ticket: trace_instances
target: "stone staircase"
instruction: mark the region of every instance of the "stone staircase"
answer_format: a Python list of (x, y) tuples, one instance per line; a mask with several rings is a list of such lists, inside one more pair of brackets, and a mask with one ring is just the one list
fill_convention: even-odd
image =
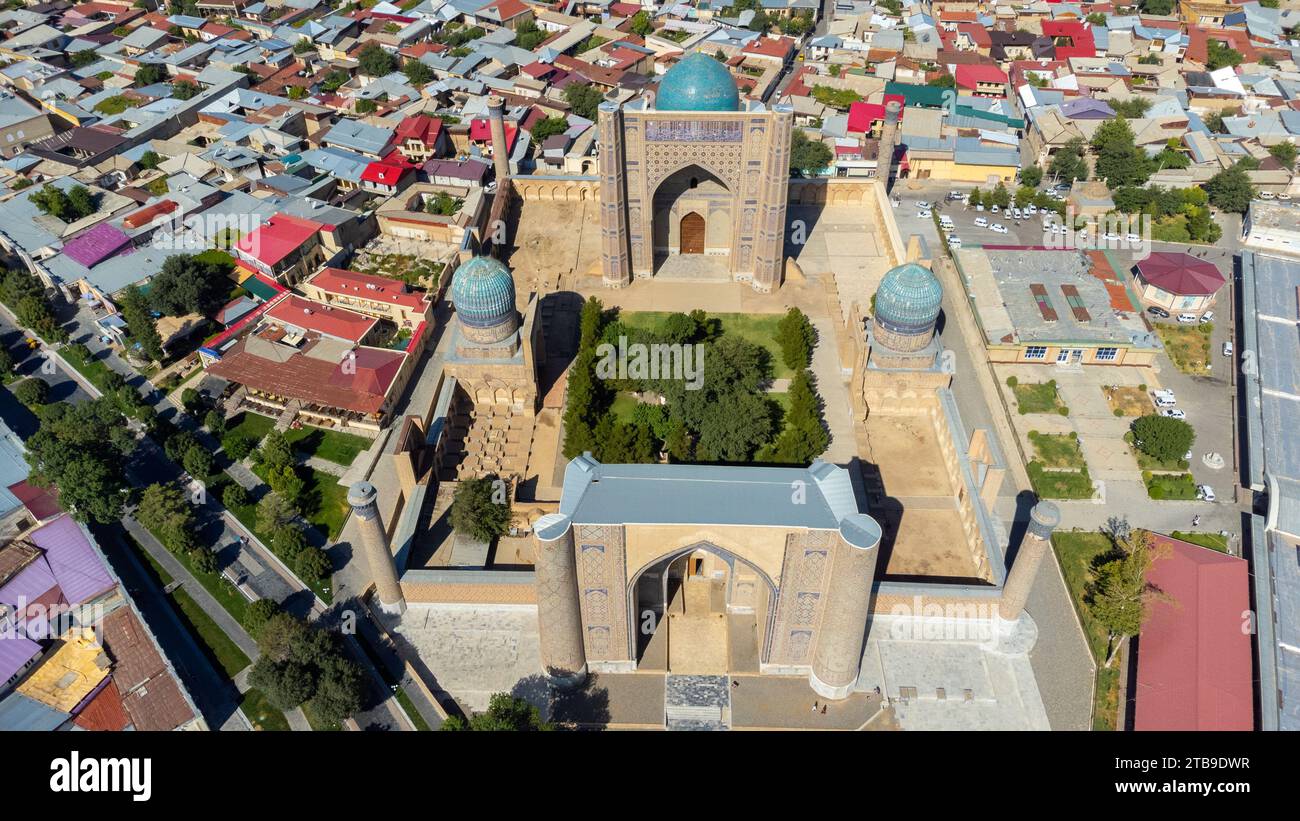
[(666, 678), (665, 689), (665, 728), (674, 731), (721, 731), (730, 729), (731, 719), (730, 680), (728, 676), (682, 675), (669, 674)]
[(447, 447), (449, 458), (445, 460), (440, 480), (463, 480), (491, 475), (506, 476), (518, 476), (524, 473), (532, 439), (535, 420), (521, 411), (505, 405), (483, 404), (470, 407), (460, 406), (450, 414)]

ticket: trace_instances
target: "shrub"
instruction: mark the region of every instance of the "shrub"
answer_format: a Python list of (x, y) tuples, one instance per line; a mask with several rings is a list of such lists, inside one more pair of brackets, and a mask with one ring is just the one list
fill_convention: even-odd
[(188, 554), (191, 564), (197, 572), (206, 574), (215, 572), (217, 569), (217, 558), (215, 553), (205, 548), (200, 547), (192, 550)]
[(244, 487), (235, 483), (226, 486), (223, 492), (222, 500), (224, 505), (228, 508), (244, 507), (249, 502), (248, 493)]
[(1112, 414), (1116, 417), (1122, 417), (1124, 414), (1121, 408), (1115, 408)]
[(1018, 383), (1017, 377), (1013, 376), (1009, 376), (1006, 381), (1007, 387), (1015, 388)]
[(1058, 408), (1058, 413), (1062, 416), (1069, 416), (1070, 412), (1068, 406), (1062, 406)]
[(241, 461), (249, 455), (253, 449), (253, 441), (249, 438), (245, 436), (235, 434), (226, 437), (222, 442), (223, 449), (232, 460), (237, 462)]

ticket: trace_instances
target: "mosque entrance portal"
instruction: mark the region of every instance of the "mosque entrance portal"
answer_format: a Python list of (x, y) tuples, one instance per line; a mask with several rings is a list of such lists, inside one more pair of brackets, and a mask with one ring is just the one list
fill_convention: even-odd
[(757, 616), (751, 601), (757, 570), (724, 551), (715, 552), (711, 545), (698, 544), (665, 557), (644, 568), (633, 582), (631, 598), (635, 623), (637, 669), (696, 675), (719, 675), (731, 672), (757, 672), (760, 652), (760, 620), (765, 620), (765, 608)]

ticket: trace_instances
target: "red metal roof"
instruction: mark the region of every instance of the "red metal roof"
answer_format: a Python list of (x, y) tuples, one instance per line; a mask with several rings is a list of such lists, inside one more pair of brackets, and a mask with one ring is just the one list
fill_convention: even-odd
[(1008, 78), (1007, 74), (999, 68), (991, 65), (963, 64), (956, 67), (955, 79), (958, 86), (975, 89), (979, 83), (1006, 85)]
[(277, 212), (270, 220), (244, 236), (239, 240), (236, 246), (238, 250), (251, 256), (266, 265), (273, 266), (301, 246), (324, 226), (320, 223)]
[(266, 317), (282, 324), (317, 332), (323, 335), (358, 343), (365, 337), (379, 320), (343, 308), (309, 300), (291, 293), (286, 299), (278, 302), (266, 311)]
[(1225, 277), (1214, 264), (1185, 253), (1152, 253), (1136, 266), (1142, 280), (1177, 296), (1206, 296), (1215, 294), (1226, 282)]
[(361, 177), (362, 181), (388, 186), (396, 186), (405, 174), (413, 170), (410, 166), (389, 161), (381, 162), (377, 161), (369, 164), (364, 170)]
[(1135, 730), (1253, 730), (1253, 698), (1251, 641), (1246, 622), (1250, 608), (1248, 588), (1248, 563), (1241, 559), (1154, 533), (1152, 537), (1157, 556), (1147, 574), (1147, 580), (1163, 594), (1150, 605), (1138, 640)]
[(346, 269), (327, 267), (309, 279), (305, 284), (315, 285), (328, 293), (344, 295), (400, 305), (409, 309), (422, 310), (429, 299), (428, 294), (405, 290), (403, 283), (392, 279), (362, 273)]
[(395, 129), (395, 140), (400, 143), (410, 139), (414, 139), (431, 148), (436, 142), (442, 130), (443, 124), (442, 119), (421, 115), (417, 115), (404, 118)]
[[(471, 120), (470, 136), (472, 141), (479, 142), (486, 142), (491, 140), (490, 124), (488, 119), (480, 118)], [(504, 126), (507, 150), (513, 150), (517, 129), (516, 124), (511, 121), (505, 121)]]

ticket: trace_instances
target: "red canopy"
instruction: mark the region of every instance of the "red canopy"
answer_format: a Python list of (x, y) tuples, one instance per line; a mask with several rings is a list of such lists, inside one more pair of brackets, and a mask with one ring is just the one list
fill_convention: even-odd
[(1153, 253), (1150, 257), (1137, 265), (1138, 272), (1144, 281), (1170, 293), (1181, 296), (1206, 296), (1215, 294), (1225, 283), (1225, 277), (1214, 264), (1185, 253)]

